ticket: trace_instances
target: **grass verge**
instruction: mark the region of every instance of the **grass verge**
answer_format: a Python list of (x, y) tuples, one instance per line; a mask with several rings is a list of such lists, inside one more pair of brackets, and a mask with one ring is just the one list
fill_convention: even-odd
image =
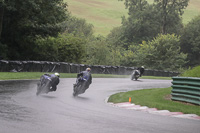
[[(25, 79), (39, 79), (41, 75), (42, 75), (46, 72), (0, 72), (0, 80), (10, 80)], [(95, 78), (127, 78), (130, 76), (126, 75), (119, 75), (103, 74), (92, 74), (92, 77)], [(76, 78), (77, 74), (78, 73), (60, 73), (60, 78)], [(50, 72), (49, 74), (51, 74)]]
[(108, 102), (118, 103), (123, 102), (128, 102), (130, 96), (131, 98), (133, 103), (136, 104), (144, 106), (147, 106), (151, 108), (156, 108), (160, 110), (168, 110), (172, 112), (182, 112), (186, 114), (196, 114), (200, 116), (200, 106), (196, 105), (173, 101), (168, 98), (165, 98), (171, 94), (171, 89), (173, 88), (169, 87), (171, 88), (156, 88), (150, 89), (138, 90), (127, 92), (123, 92), (115, 94), (109, 97)]
[[(8, 80), (25, 79), (39, 79), (41, 75), (42, 75), (46, 72), (0, 72), (0, 80)], [(92, 74), (92, 77), (95, 78), (130, 78), (130, 75), (120, 75), (104, 74)], [(60, 77), (63, 78), (76, 78), (77, 73), (60, 73)], [(171, 77), (163, 77), (147, 76), (143, 76), (140, 78), (147, 79), (169, 79), (170, 81)]]

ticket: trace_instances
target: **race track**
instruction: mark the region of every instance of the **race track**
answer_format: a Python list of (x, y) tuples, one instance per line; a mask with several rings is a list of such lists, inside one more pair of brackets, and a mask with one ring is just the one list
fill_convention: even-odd
[(140, 89), (171, 87), (171, 80), (161, 80), (139, 79), (139, 81), (132, 81), (127, 78), (122, 79), (120, 78), (94, 78), (91, 86), (85, 93), (75, 98), (72, 95), (72, 85), (76, 80), (72, 78), (70, 79), (61, 79), (60, 83), (56, 92), (53, 92), (39, 96), (35, 96), (36, 90), (36, 81), (16, 81), (12, 83), (0, 82), (0, 133), (199, 133), (200, 129), (200, 121), (198, 120), (185, 119), (152, 114), (140, 111), (130, 110), (114, 107), (106, 103), (105, 100), (112, 94), (119, 92)]

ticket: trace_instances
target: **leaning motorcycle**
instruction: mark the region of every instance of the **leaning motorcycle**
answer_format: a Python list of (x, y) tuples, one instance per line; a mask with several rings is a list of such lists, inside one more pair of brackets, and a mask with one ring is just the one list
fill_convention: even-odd
[(73, 90), (73, 95), (74, 97), (80, 95), (78, 94), (83, 94), (85, 91), (85, 87), (87, 83), (87, 80), (81, 77), (77, 79), (77, 83), (75, 85), (74, 83)]
[(37, 90), (36, 95), (38, 96), (40, 94), (44, 94), (49, 92), (50, 90), (51, 84), (51, 80), (49, 79), (47, 79), (45, 83), (39, 82), (37, 85)]
[(131, 75), (131, 80), (137, 80), (140, 76), (140, 71), (138, 70), (134, 70), (132, 74)]

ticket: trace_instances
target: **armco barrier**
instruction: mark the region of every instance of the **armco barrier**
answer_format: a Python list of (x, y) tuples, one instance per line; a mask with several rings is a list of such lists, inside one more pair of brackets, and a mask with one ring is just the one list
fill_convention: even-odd
[[(0, 72), (50, 72), (69, 73), (78, 73), (84, 70), (88, 67), (91, 67), (92, 71), (92, 73), (97, 74), (107, 74), (126, 75), (131, 75), (131, 74), (135, 68), (135, 67), (114, 66), (94, 65), (75, 64), (71, 63), (61, 62), (39, 61), (14, 61), (0, 60)], [(169, 77), (176, 76), (180, 73), (174, 72), (165, 71), (151, 70), (145, 69), (144, 76), (160, 76)]]
[(173, 81), (172, 82), (173, 85), (172, 86), (173, 90), (172, 88), (172, 100), (174, 100), (186, 102), (195, 104), (200, 105), (200, 78), (183, 77), (172, 77)]

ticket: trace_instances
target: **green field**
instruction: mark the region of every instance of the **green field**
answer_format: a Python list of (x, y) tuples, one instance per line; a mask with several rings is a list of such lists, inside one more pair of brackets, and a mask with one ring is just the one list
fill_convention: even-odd
[[(113, 28), (121, 25), (121, 17), (123, 16), (127, 16), (128, 11), (126, 10), (124, 5), (124, 1), (112, 0), (63, 0), (66, 1), (68, 4), (68, 8), (71, 13), (75, 16), (77, 17), (86, 19), (87, 22), (92, 24), (94, 25), (95, 35), (102, 34), (100, 35), (106, 36), (110, 31)], [(189, 5), (185, 11), (184, 15), (183, 16), (183, 20), (184, 24), (188, 23), (193, 17), (198, 15), (200, 12), (200, 0), (190, 0)], [(154, 1), (152, 0), (147, 0), (152, 3)]]
[(107, 35), (110, 31), (111, 29), (120, 25), (121, 23), (121, 16), (126, 15), (127, 15), (127, 10), (126, 10), (124, 5), (123, 2), (119, 2), (116, 0), (64, 0), (68, 2), (69, 11), (75, 16), (86, 19), (87, 22), (93, 24), (94, 26), (94, 30), (96, 35), (99, 34), (103, 35)]

